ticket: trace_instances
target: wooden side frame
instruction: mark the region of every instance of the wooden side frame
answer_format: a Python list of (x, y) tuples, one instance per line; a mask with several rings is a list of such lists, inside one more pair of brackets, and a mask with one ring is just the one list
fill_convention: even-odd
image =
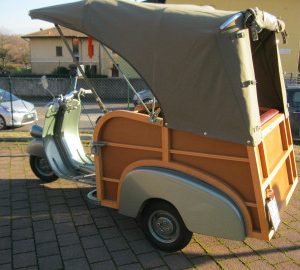
[[(160, 154), (161, 158), (156, 160), (150, 159), (143, 159), (132, 163), (125, 167), (119, 179), (111, 178), (103, 175), (102, 168), (102, 160), (101, 149), (98, 149), (98, 153), (95, 157), (97, 193), (102, 205), (114, 208), (119, 208), (121, 188), (126, 175), (129, 171), (142, 166), (156, 166), (176, 170), (195, 177), (215, 187), (229, 196), (240, 208), (245, 220), (247, 235), (250, 237), (269, 240), (275, 232), (270, 227), (268, 220), (268, 214), (266, 210), (266, 190), (271, 187), (272, 182), (276, 175), (286, 161), (289, 177), (289, 182), (291, 186), (289, 193), (286, 198), (286, 203), (288, 202), (293, 192), (298, 181), (297, 178), (296, 169), (289, 123), (289, 119), (285, 118), (283, 114), (279, 114), (274, 117), (262, 127), (263, 141), (258, 147), (245, 146), (245, 150), (246, 156), (237, 156), (230, 154), (217, 154), (198, 151), (184, 150), (180, 150), (172, 148), (171, 135), (172, 130), (163, 126), (163, 122), (161, 118), (158, 123), (150, 123), (147, 115), (134, 112), (122, 111), (115, 111), (107, 114), (98, 122), (94, 132), (94, 142), (97, 143), (101, 142), (101, 132), (107, 122), (114, 118), (125, 118), (151, 125), (158, 126), (161, 130), (161, 147), (152, 147), (107, 141), (103, 142), (110, 147), (138, 151), (155, 152)], [(255, 201), (246, 201), (234, 188), (215, 176), (200, 169), (195, 169), (187, 164), (183, 164), (176, 162), (172, 159), (173, 155), (208, 159), (212, 162), (221, 161), (241, 163), (248, 165), (250, 169)], [(279, 127), (284, 151), (275, 167), (269, 167), (268, 154), (265, 147), (264, 140), (274, 129)], [(113, 183), (117, 185), (117, 196), (115, 201), (106, 200), (103, 192), (104, 188), (104, 183)], [(248, 209), (254, 209), (257, 211), (259, 226), (259, 231), (254, 230), (253, 220)]]

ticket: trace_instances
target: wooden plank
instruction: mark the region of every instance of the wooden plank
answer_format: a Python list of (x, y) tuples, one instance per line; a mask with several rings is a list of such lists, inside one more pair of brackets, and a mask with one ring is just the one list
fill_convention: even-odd
[(291, 165), (292, 166), (293, 178), (297, 177), (297, 172), (296, 163), (294, 151), (292, 151), (290, 155)]
[(293, 194), (298, 183), (298, 178), (295, 178), (293, 182), (293, 184), (290, 189), (286, 197), (285, 202), (286, 206), (288, 204), (291, 198), (292, 194)]
[(258, 147), (260, 155), (260, 159), (262, 168), (263, 177), (266, 178), (269, 176), (269, 168), (268, 163), (269, 165), (267, 158), (267, 154), (265, 148), (263, 140), (259, 145)]
[(289, 156), (286, 161), (286, 162), (288, 177), (289, 184), (292, 185), (294, 179), (292, 166), (291, 163), (291, 157)]
[(120, 180), (118, 179), (110, 178), (106, 177), (102, 177), (102, 181), (111, 182), (115, 183), (119, 183)]
[(257, 204), (252, 202), (245, 202), (245, 204), (247, 207), (251, 207), (256, 208), (257, 206)]
[(269, 186), (276, 175), (283, 165), (284, 161), (285, 162), (292, 151), (293, 149), (291, 145), (288, 150), (284, 152), (283, 153), (280, 158), (276, 165), (273, 169), (269, 176), (264, 182), (262, 185), (262, 189), (265, 190)]
[(97, 154), (95, 154), (94, 159), (96, 174), (96, 185), (97, 195), (97, 199), (101, 201), (104, 197), (102, 185), (102, 160), (101, 149), (97, 148)]
[(169, 152), (170, 146), (170, 130), (168, 128), (162, 127), (162, 160), (168, 162), (170, 159), (170, 150)]
[(280, 126), (280, 131), (282, 139), (282, 143), (284, 151), (285, 150), (287, 150), (289, 145), (288, 140), (287, 134), (286, 123), (284, 120), (281, 124), (280, 122), (279, 128)]
[(283, 121), (284, 121), (284, 114), (278, 114), (269, 121), (264, 125), (263, 124), (262, 130), (262, 134), (263, 138), (265, 137), (275, 128)]
[(175, 150), (171, 149), (170, 152), (171, 154), (175, 154), (182, 155), (200, 157), (214, 159), (227, 160), (240, 162), (244, 162), (248, 163), (250, 159), (246, 158), (231, 156), (219, 155), (211, 154), (196, 152), (189, 151)]
[(292, 137), (290, 123), (289, 118), (287, 118), (285, 119), (286, 127), (288, 142), (289, 143), (287, 144), (292, 145), (293, 142)]
[(138, 150), (147, 151), (158, 152), (162, 152), (162, 149), (160, 148), (155, 147), (151, 147), (135, 145), (125, 144), (110, 142), (102, 142), (105, 143), (107, 147), (108, 146), (120, 148), (124, 148)]
[(267, 222), (267, 216), (265, 206), (265, 196), (264, 191), (262, 188), (262, 176), (259, 169), (260, 164), (258, 147), (256, 147), (248, 146), (247, 149), (250, 162), (251, 173), (253, 182), (253, 186), (255, 194), (256, 201), (260, 227), (262, 237), (267, 237), (269, 233), (269, 230)]
[(117, 202), (115, 201), (108, 200), (105, 200), (101, 201), (101, 206), (109, 207), (111, 208), (118, 209), (119, 207)]
[(261, 240), (267, 240), (266, 237), (265, 237), (261, 234), (262, 233), (258, 231), (255, 231), (251, 232), (248, 236), (248, 237), (253, 238), (255, 238)]

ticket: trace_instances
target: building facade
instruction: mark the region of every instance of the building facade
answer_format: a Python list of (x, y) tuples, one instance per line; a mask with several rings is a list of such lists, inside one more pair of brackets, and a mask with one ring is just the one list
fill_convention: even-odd
[(288, 34), (288, 40), (287, 44), (283, 44), (280, 36), (278, 36), (278, 40), (283, 68), (284, 73), (291, 73), (296, 74), (300, 72), (299, 54), (300, 50), (300, 18), (299, 14), (300, 6), (300, 0), (288, 0), (284, 1), (280, 0), (229, 0), (225, 1), (221, 0), (166, 0), (166, 4), (186, 4), (205, 5), (209, 5), (217, 9), (226, 10), (244, 10), (248, 8), (252, 8), (257, 7), (262, 10), (266, 11), (278, 17), (284, 21), (286, 25), (286, 29)]
[[(30, 58), (32, 73), (37, 74), (51, 74), (59, 67), (63, 67), (68, 68), (74, 64), (72, 57), (60, 36), (56, 28), (51, 28), (23, 36), (24, 39), (29, 40), (30, 48)], [(120, 75), (118, 71), (114, 66), (110, 58), (99, 42), (92, 40), (92, 56), (89, 52), (89, 43), (88, 38), (85, 34), (62, 27), (61, 28), (63, 33), (74, 55), (82, 66), (87, 74), (96, 75), (103, 75), (109, 77), (119, 77)], [(137, 78), (138, 76), (136, 72), (121, 58), (110, 50), (108, 48), (108, 51), (115, 61), (128, 77), (133, 78)]]

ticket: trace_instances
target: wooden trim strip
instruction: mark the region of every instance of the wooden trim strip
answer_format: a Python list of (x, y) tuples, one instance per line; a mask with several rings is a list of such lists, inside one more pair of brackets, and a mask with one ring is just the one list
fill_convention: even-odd
[(287, 132), (286, 125), (286, 121), (282, 121), (284, 122), (280, 123), (279, 128), (280, 126), (280, 132), (282, 139), (283, 148), (284, 150), (288, 150), (289, 142), (288, 144)]
[(290, 189), (286, 197), (285, 202), (286, 206), (288, 204), (291, 198), (291, 197), (293, 194), (298, 183), (298, 178), (296, 177), (293, 182), (293, 184)]
[(290, 155), (290, 157), (292, 168), (293, 176), (294, 178), (297, 177), (297, 172), (296, 163), (294, 151), (292, 151)]
[(259, 231), (254, 231), (250, 233), (248, 237), (259, 239), (261, 240), (265, 240), (261, 232)]
[(116, 110), (105, 114), (98, 122), (94, 130), (93, 135), (93, 141), (96, 142), (100, 140), (101, 136), (101, 131), (106, 122), (113, 118), (118, 118), (116, 117), (130, 119), (141, 122), (146, 123), (153, 125), (159, 126), (163, 126), (163, 119), (159, 117), (157, 118), (157, 122), (151, 122), (149, 117), (148, 115), (130, 111), (122, 110)]
[(277, 127), (285, 118), (284, 119), (284, 114), (279, 114), (275, 116), (271, 119), (271, 120), (264, 125), (263, 124), (262, 131), (262, 136), (263, 138), (267, 136), (269, 133), (273, 131), (273, 129)]
[(269, 176), (269, 169), (267, 156), (263, 140), (258, 146), (259, 151), (260, 155), (261, 164), (262, 168), (263, 177), (266, 178)]
[(157, 147), (151, 147), (135, 145), (125, 144), (109, 142), (102, 142), (107, 146), (122, 148), (132, 149), (136, 150), (140, 150), (156, 152), (162, 152), (162, 149)]
[(168, 128), (162, 127), (162, 160), (168, 162), (170, 159), (170, 151), (169, 153), (170, 147), (170, 130)]
[(266, 190), (266, 189), (271, 183), (274, 178), (278, 172), (282, 167), (283, 163), (286, 162), (286, 161), (288, 157), (292, 151), (293, 149), (291, 145), (288, 150), (283, 152), (283, 154), (280, 158), (280, 159), (277, 163), (275, 167), (272, 171), (267, 179), (265, 179), (264, 183), (262, 185), (262, 190)]
[(101, 206), (103, 206), (112, 208), (117, 209), (118, 207), (118, 205), (116, 201), (106, 200), (102, 200), (101, 202)]
[(248, 208), (249, 207), (257, 208), (257, 204), (252, 202), (245, 202), (245, 204)]
[(247, 146), (248, 155), (250, 160), (250, 167), (252, 178), (253, 187), (255, 195), (255, 200), (257, 204), (257, 209), (258, 215), (261, 234), (260, 238), (264, 237), (268, 237), (269, 231), (269, 230), (266, 219), (266, 213), (264, 196), (264, 192), (261, 187), (262, 183), (261, 181), (262, 177), (261, 172), (259, 169), (260, 165), (259, 152), (258, 147)]
[(293, 173), (293, 169), (291, 163), (291, 155), (287, 158), (286, 162), (287, 168), (288, 180), (290, 185), (294, 184), (293, 183), (294, 178)]
[(293, 142), (292, 137), (290, 123), (288, 116), (285, 120), (286, 124), (286, 128), (288, 141), (289, 145), (292, 145)]
[(186, 151), (171, 149), (170, 152), (171, 154), (175, 154), (182, 155), (199, 157), (215, 159), (226, 160), (241, 162), (245, 162), (248, 163), (249, 161), (249, 159), (247, 158), (232, 156), (219, 155), (202, 153), (198, 152)]
[(111, 182), (115, 183), (119, 183), (119, 179), (110, 178), (106, 177), (102, 177), (102, 181)]

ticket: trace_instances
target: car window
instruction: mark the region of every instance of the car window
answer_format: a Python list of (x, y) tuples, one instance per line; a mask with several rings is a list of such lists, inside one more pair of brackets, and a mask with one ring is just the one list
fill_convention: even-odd
[(300, 107), (300, 92), (294, 92), (291, 102), (291, 103), (290, 105), (294, 107)]
[(10, 93), (6, 91), (1, 91), (0, 94), (0, 101), (3, 102), (7, 102), (11, 100), (14, 101), (18, 100), (19, 98), (12, 94), (10, 96)]

